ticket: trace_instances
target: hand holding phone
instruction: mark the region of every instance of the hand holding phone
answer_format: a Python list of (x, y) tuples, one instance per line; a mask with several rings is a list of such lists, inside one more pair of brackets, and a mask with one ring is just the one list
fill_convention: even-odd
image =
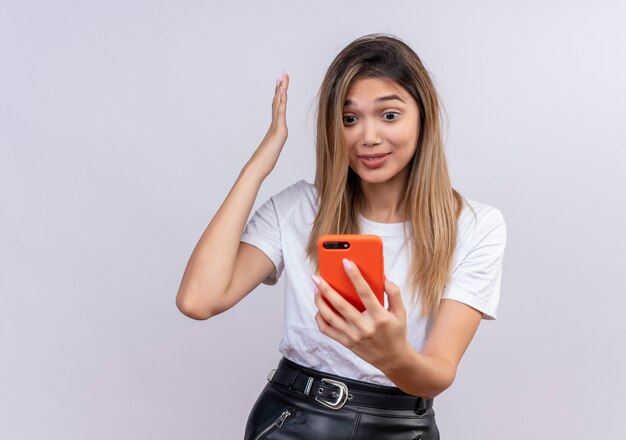
[(376, 235), (356, 234), (334, 234), (332, 235), (322, 235), (318, 241), (318, 256), (320, 276), (336, 291), (361, 312), (365, 311), (365, 307), (349, 277), (345, 272), (343, 265), (343, 258), (350, 260), (355, 264), (374, 293), (381, 305), (384, 305), (384, 270), (383, 243), (381, 237)]

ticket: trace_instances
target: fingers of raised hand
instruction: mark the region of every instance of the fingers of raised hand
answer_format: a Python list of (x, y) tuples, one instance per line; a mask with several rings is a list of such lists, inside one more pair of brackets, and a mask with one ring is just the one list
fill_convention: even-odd
[(274, 123), (280, 119), (284, 120), (285, 115), (286, 111), (287, 93), (286, 91), (288, 86), (289, 81), (289, 77), (286, 71), (276, 81), (274, 98), (272, 102), (272, 123)]
[(274, 97), (276, 101), (286, 100), (286, 92), (288, 88), (289, 82), (289, 77), (285, 70), (281, 76), (281, 77), (276, 80), (275, 89), (275, 93)]
[(289, 78), (290, 80), (288, 73), (285, 71), (284, 70), (282, 77), (282, 85), (284, 90), (286, 91), (288, 90), (289, 82)]
[(283, 71), (283, 72), (279, 78), (277, 79), (277, 83), (278, 91), (281, 92), (281, 95), (285, 95), (289, 85), (289, 76), (286, 71)]
[(277, 79), (273, 98), (272, 103), (272, 113), (273, 119), (276, 119), (276, 117), (281, 98), (281, 84), (280, 79)]
[(285, 70), (282, 75), (280, 85), (279, 83), (280, 89), (280, 103), (278, 107), (278, 113), (280, 116), (284, 116), (286, 111), (287, 95), (287, 91), (289, 83), (289, 77)]

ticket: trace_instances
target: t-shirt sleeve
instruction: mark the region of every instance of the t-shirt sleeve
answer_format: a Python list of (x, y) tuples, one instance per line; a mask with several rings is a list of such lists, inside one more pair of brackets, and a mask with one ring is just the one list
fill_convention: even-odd
[(460, 261), (456, 263), (446, 285), (442, 298), (455, 300), (466, 304), (481, 312), (483, 319), (495, 320), (500, 296), (502, 265), (503, 256), (507, 237), (506, 225), (502, 214), (497, 208), (489, 207), (488, 212), (480, 212), (476, 221), (472, 225), (469, 233), (467, 246), (463, 246), (464, 250), (458, 257)]
[(283, 260), (280, 229), (274, 197), (271, 197), (257, 209), (253, 215), (248, 221), (241, 236), (240, 241), (255, 246), (268, 256), (274, 265), (274, 270), (262, 283), (269, 285), (276, 284), (283, 270)]

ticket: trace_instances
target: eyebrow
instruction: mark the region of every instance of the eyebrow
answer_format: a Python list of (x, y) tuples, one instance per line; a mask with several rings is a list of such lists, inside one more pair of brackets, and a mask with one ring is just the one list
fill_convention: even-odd
[[(388, 101), (393, 100), (398, 100), (404, 103), (404, 102), (399, 96), (394, 94), (395, 95), (390, 95), (377, 98), (374, 102), (379, 103)], [(352, 100), (348, 99), (346, 99), (344, 103), (344, 106), (349, 106), (354, 104)]]

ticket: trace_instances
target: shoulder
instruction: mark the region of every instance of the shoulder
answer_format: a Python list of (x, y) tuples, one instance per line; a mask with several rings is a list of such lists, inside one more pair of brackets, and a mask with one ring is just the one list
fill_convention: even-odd
[(471, 237), (478, 238), (488, 236), (492, 236), (504, 243), (506, 240), (506, 223), (503, 214), (500, 209), (488, 204), (464, 198), (462, 211), (458, 221), (458, 233), (460, 240), (468, 239)]
[(274, 203), (279, 204), (286, 207), (293, 206), (304, 203), (310, 203), (317, 204), (317, 191), (315, 186), (303, 179), (290, 185), (279, 192), (272, 196)]
[(271, 201), (279, 217), (284, 218), (291, 218), (295, 215), (297, 217), (308, 217), (317, 211), (318, 203), (317, 191), (314, 185), (303, 179), (288, 186), (271, 197)]
[(506, 225), (501, 211), (493, 206), (464, 198), (464, 206), (458, 222), (458, 238), (453, 265), (442, 298), (455, 300), (464, 303), (481, 312), (483, 319), (496, 319), (497, 310), (500, 294), (500, 288), (503, 258), (506, 240)]

